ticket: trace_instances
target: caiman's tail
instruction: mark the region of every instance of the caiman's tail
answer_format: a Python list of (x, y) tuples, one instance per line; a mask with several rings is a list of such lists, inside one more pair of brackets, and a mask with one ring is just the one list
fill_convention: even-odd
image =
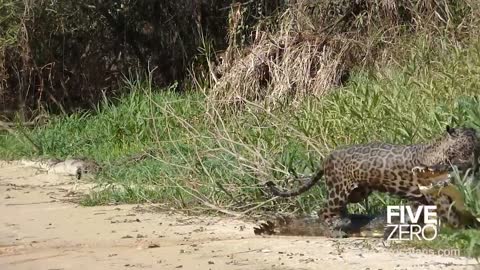
[(290, 197), (299, 195), (307, 191), (311, 188), (321, 179), (324, 174), (324, 170), (320, 169), (317, 173), (310, 178), (301, 186), (296, 190), (287, 191), (283, 191), (278, 188), (272, 181), (268, 181), (266, 184), (272, 194), (276, 196), (283, 197)]

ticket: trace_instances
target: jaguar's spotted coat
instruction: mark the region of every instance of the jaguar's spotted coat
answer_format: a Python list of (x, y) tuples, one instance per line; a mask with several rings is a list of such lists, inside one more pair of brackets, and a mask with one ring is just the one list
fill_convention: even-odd
[(447, 126), (445, 134), (434, 142), (426, 144), (404, 145), (398, 145), (383, 143), (374, 143), (362, 145), (354, 145), (335, 150), (324, 160), (323, 167), (308, 181), (296, 191), (281, 191), (271, 182), (267, 183), (272, 193), (277, 196), (288, 197), (298, 195), (308, 190), (324, 176), (327, 194), (326, 206), (319, 212), (319, 217), (329, 224), (333, 225), (337, 219), (346, 216), (346, 204), (360, 202), (373, 191), (387, 192), (415, 202), (421, 204), (437, 204), (437, 213), (443, 221), (453, 227), (461, 226), (458, 214), (450, 210), (451, 199), (446, 196), (440, 196), (432, 197), (421, 193), (418, 186), (428, 184), (429, 179), (413, 172), (414, 168), (419, 167), (435, 168), (448, 166), (452, 164), (460, 166), (473, 166), (477, 169), (478, 159), (479, 140), (474, 129), (468, 128), (451, 128)]

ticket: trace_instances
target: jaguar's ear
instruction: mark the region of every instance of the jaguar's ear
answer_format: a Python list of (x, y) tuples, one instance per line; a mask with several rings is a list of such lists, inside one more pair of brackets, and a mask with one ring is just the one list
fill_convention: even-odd
[(455, 129), (453, 128), (448, 125), (447, 124), (446, 129), (447, 133), (452, 136), (454, 135)]

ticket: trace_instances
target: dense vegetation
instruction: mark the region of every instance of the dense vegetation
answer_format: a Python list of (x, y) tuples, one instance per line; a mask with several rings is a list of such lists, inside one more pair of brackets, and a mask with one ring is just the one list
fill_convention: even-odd
[[(264, 181), (275, 179), (282, 185), (295, 174), (310, 174), (318, 167), (323, 157), (338, 146), (376, 140), (397, 143), (418, 143), (439, 136), (447, 124), (470, 126), (480, 130), (480, 44), (475, 1), (337, 1), (326, 1), (325, 6), (295, 5), (278, 7), (278, 15), (262, 17), (258, 23), (244, 20), (239, 14), (249, 13), (239, 6), (232, 6), (227, 29), (229, 39), (220, 63), (215, 65), (214, 53), (217, 43), (205, 37), (191, 46), (200, 46), (200, 53), (190, 57), (192, 62), (205, 64), (190, 69), (190, 75), (180, 85), (169, 79), (159, 84), (157, 71), (140, 66), (127, 74), (116, 90), (117, 95), (93, 104), (93, 109), (58, 115), (50, 114), (45, 124), (28, 130), (19, 123), (14, 133), (0, 133), (0, 154), (7, 158), (17, 158), (23, 156), (83, 157), (96, 160), (103, 168), (96, 180), (101, 189), (90, 194), (81, 202), (85, 205), (121, 203), (160, 202), (183, 208), (209, 210), (213, 208), (243, 214), (261, 211), (311, 212), (322, 206), (325, 188), (321, 185), (301, 197), (290, 199), (273, 199), (261, 189)], [(478, 231), (464, 230), (445, 234), (432, 246), (454, 245), (476, 256), (480, 251), (480, 235)], [(480, 192), (477, 187), (464, 187), (469, 209), (480, 216)], [(397, 200), (384, 194), (375, 194), (369, 198), (370, 211), (378, 212)], [(362, 212), (366, 210), (363, 204), (350, 206), (353, 211)], [(34, 94), (35, 109), (43, 108)], [(364, 3), (351, 6), (349, 2)]]

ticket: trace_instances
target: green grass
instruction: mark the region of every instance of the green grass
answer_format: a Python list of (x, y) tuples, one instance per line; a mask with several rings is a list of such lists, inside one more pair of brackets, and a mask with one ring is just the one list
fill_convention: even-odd
[[(372, 72), (355, 72), (346, 86), (335, 90), (323, 98), (309, 98), (294, 107), (286, 106), (274, 111), (268, 111), (260, 105), (248, 104), (242, 112), (232, 113), (220, 112), (206, 102), (204, 97), (197, 93), (176, 94), (168, 90), (152, 89), (150, 80), (132, 79), (125, 84), (130, 94), (119, 99), (101, 104), (96, 111), (52, 118), (49, 124), (26, 132), (41, 148), (41, 153), (36, 152), (21, 136), (0, 133), (0, 155), (9, 158), (48, 156), (60, 158), (73, 157), (84, 157), (97, 160), (104, 168), (95, 180), (106, 188), (88, 195), (81, 203), (85, 205), (121, 203), (162, 202), (177, 207), (206, 207), (209, 203), (231, 211), (243, 212), (280, 210), (285, 211), (311, 212), (320, 208), (325, 194), (322, 184), (301, 196), (291, 199), (268, 200), (269, 196), (262, 191), (262, 182), (276, 178), (282, 185), (292, 172), (309, 174), (315, 170), (323, 157), (333, 149), (341, 145), (380, 141), (396, 143), (417, 143), (438, 136), (448, 124), (469, 126), (480, 129), (480, 42), (472, 42), (470, 46), (461, 49), (449, 48), (434, 54), (414, 49), (410, 59), (402, 66), (394, 65)], [(442, 238), (429, 244), (444, 247), (456, 243), (471, 254), (476, 254), (480, 236), (479, 231), (465, 231), (442, 233)], [(387, 204), (399, 203), (397, 199), (381, 194), (376, 194), (368, 200), (373, 212), (384, 210)], [(480, 214), (480, 195), (471, 191), (467, 204), (476, 215)], [(362, 204), (350, 206), (353, 211), (365, 211)], [(135, 162), (132, 158), (143, 153), (144, 158)]]

